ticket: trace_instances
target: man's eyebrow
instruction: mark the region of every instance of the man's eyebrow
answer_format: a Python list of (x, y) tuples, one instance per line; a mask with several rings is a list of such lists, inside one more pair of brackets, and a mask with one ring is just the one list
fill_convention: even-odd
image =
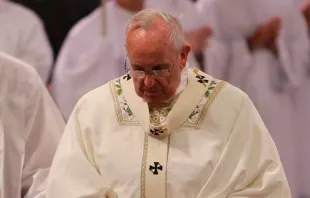
[(138, 68), (143, 68), (143, 66), (135, 64), (132, 64), (133, 67)]
[[(147, 68), (156, 68), (157, 67), (158, 68), (163, 67), (167, 67), (170, 65), (167, 63), (162, 63), (164, 64), (159, 64), (150, 66)], [(146, 66), (139, 65), (135, 64), (131, 65), (135, 68), (146, 68)]]

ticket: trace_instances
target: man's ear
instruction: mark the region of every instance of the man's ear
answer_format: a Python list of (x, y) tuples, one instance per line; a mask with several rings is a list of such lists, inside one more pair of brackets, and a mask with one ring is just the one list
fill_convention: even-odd
[(189, 45), (183, 45), (182, 49), (180, 53), (181, 61), (181, 69), (182, 69), (186, 66), (189, 53), (191, 50), (191, 46)]

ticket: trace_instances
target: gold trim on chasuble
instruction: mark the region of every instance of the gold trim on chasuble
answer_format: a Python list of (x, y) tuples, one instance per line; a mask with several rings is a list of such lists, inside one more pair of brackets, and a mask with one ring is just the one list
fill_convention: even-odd
[[(197, 106), (188, 118), (183, 124), (182, 127), (196, 129), (201, 129), (203, 121), (207, 113), (209, 107), (220, 91), (224, 86), (226, 82), (217, 80), (211, 78), (212, 80), (205, 94), (205, 96)], [(128, 104), (125, 99), (121, 85), (121, 79), (128, 79), (127, 73), (126, 75), (109, 83), (111, 92), (113, 97), (117, 117), (119, 124), (124, 125), (139, 125), (139, 123), (134, 116)], [(207, 80), (206, 76), (200, 71), (195, 69), (193, 72), (198, 72), (197, 81), (206, 82), (202, 80)], [(205, 87), (209, 84), (205, 83)], [(199, 75), (200, 72), (203, 75)]]
[(121, 79), (120, 78), (115, 80), (109, 82), (109, 84), (110, 88), (114, 102), (116, 113), (119, 124), (124, 125), (138, 125), (138, 121), (135, 118), (132, 112), (127, 103), (123, 94), (123, 90), (120, 83)]
[(174, 130), (180, 127), (185, 127), (189, 128), (200, 129), (207, 114), (209, 108), (221, 89), (225, 86), (225, 82), (214, 79), (211, 77), (196, 69), (193, 70), (189, 69), (188, 84), (173, 106), (167, 117), (163, 133), (156, 136), (152, 132), (150, 126), (150, 117), (148, 105), (140, 98), (136, 95), (131, 77), (127, 74), (121, 78), (110, 82), (111, 91), (114, 99), (116, 112), (119, 123), (123, 125), (136, 125), (140, 124), (146, 133), (145, 134), (141, 172), (141, 181), (140, 198), (150, 198), (167, 197), (166, 189), (167, 187), (167, 168), (169, 148), (170, 141), (169, 136)]
[(144, 146), (143, 152), (141, 172), (140, 195), (141, 198), (156, 198), (160, 197), (167, 198), (167, 169), (169, 150), (170, 142), (170, 138), (169, 136), (164, 139), (157, 139), (145, 133)]
[(208, 110), (212, 103), (214, 101), (218, 94), (225, 85), (227, 83), (224, 81), (218, 80), (213, 78), (210, 76), (208, 76), (202, 72), (197, 69), (192, 70), (196, 74), (196, 78), (198, 82), (205, 86), (206, 90), (204, 96), (189, 117), (184, 123), (181, 127), (189, 128), (198, 129), (202, 128), (202, 125), (205, 118), (208, 112)]

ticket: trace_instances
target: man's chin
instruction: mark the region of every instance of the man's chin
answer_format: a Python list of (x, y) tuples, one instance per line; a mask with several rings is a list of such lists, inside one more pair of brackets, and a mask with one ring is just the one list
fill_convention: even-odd
[(163, 101), (158, 98), (144, 97), (143, 96), (143, 101), (149, 104), (159, 104), (163, 102)]
[(143, 101), (149, 104), (162, 104), (168, 102), (168, 99), (167, 99), (163, 97), (161, 97), (157, 94), (144, 94), (140, 97), (144, 100)]

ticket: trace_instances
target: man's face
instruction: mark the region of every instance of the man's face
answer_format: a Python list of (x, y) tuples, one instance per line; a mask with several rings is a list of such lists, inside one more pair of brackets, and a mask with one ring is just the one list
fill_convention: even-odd
[[(181, 70), (185, 67), (187, 59), (187, 55), (190, 49), (187, 45), (180, 50), (176, 50), (163, 32), (159, 30), (147, 30), (139, 29), (129, 33), (126, 43), (128, 53), (128, 57), (130, 65), (136, 93), (148, 103), (162, 103), (171, 98), (175, 94), (176, 90), (180, 83), (181, 79)], [(145, 75), (138, 76), (134, 74), (138, 73), (142, 73), (146, 71)]]

